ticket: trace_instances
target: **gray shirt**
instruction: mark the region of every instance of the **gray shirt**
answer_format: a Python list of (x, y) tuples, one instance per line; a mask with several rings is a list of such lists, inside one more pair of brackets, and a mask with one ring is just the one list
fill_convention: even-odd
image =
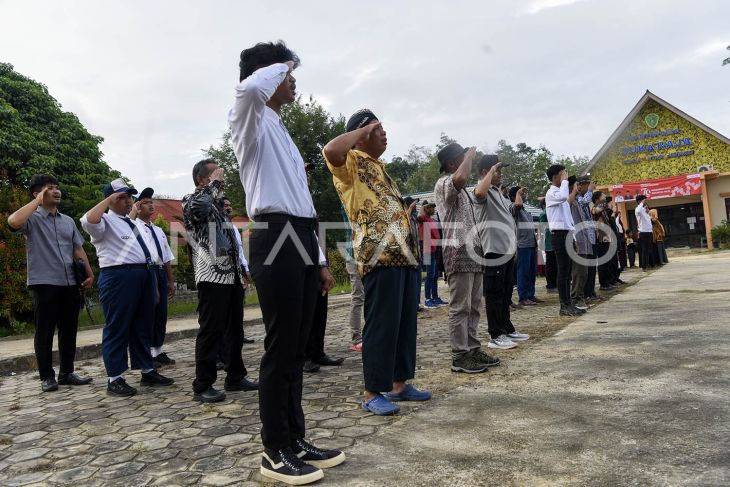
[(40, 205), (19, 230), (26, 238), (27, 268), (27, 282), (29, 286), (36, 285), (77, 286), (72, 264), (74, 259), (73, 254), (75, 249), (82, 247), (83, 240), (72, 218), (57, 211), (55, 216)]
[(535, 234), (535, 225), (531, 214), (523, 206), (518, 209), (513, 205), (512, 207), (517, 219), (517, 248), (530, 248), (537, 247), (537, 242)]
[(484, 254), (514, 255), (516, 251), (516, 228), (515, 221), (510, 210), (511, 203), (509, 199), (504, 197), (497, 188), (491, 186), (486, 197), (482, 201), (475, 197), (475, 208), (477, 212), (478, 232)]
[[(591, 225), (591, 228), (583, 228), (578, 231), (574, 231), (574, 237), (577, 247), (577, 251), (579, 255), (591, 255), (593, 252), (593, 245), (595, 238), (595, 236), (591, 242), (590, 234), (596, 235)], [(576, 225), (586, 220), (585, 215), (577, 199), (570, 205), (573, 220)]]

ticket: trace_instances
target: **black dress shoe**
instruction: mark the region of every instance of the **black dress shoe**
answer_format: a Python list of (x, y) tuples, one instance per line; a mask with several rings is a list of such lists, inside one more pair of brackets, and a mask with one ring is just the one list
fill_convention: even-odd
[(245, 377), (238, 382), (230, 382), (226, 381), (224, 384), (224, 389), (227, 391), (251, 391), (258, 390), (259, 386), (258, 382), (250, 380)]
[(153, 369), (153, 370), (147, 373), (141, 373), (140, 385), (149, 386), (168, 386), (174, 384), (174, 379), (163, 376)]
[(205, 403), (212, 403), (219, 402), (225, 400), (226, 396), (224, 392), (217, 390), (210, 386), (209, 388), (199, 393), (195, 392), (193, 396), (194, 400)]
[(177, 362), (176, 361), (170, 358), (165, 352), (161, 353), (157, 356), (153, 358), (155, 367), (159, 367), (173, 365)]
[(120, 377), (111, 382), (109, 382), (107, 388), (107, 393), (120, 396), (132, 396), (136, 394), (137, 390), (127, 384), (124, 378)]
[(45, 392), (50, 392), (58, 390), (58, 384), (55, 379), (56, 378), (49, 378), (42, 381), (42, 391)]
[(579, 308), (575, 306), (571, 306), (572, 310), (579, 316), (583, 315), (587, 313), (587, 310)]
[(327, 355), (324, 355), (315, 361), (318, 364), (324, 366), (339, 366), (344, 362), (344, 358), (338, 357), (340, 358), (331, 357)]
[(93, 379), (90, 377), (82, 378), (75, 373), (70, 373), (66, 374), (59, 374), (58, 379), (58, 383), (62, 385), (72, 385), (76, 386), (81, 385), (85, 385), (91, 383)]
[(246, 344), (250, 344), (254, 343), (254, 340), (249, 338), (244, 337), (243, 339), (243, 343)]
[(582, 314), (579, 314), (577, 308), (575, 308), (571, 306), (561, 306), (559, 314), (561, 315), (559, 316), (579, 316)]
[(312, 373), (317, 372), (320, 370), (320, 365), (311, 360), (307, 360), (304, 364), (303, 369), (304, 372)]

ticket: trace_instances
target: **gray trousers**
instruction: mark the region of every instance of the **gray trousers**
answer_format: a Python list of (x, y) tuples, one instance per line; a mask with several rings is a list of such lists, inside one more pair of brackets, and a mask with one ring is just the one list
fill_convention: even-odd
[(477, 328), (479, 323), (483, 284), (483, 273), (460, 272), (451, 274), (447, 277), (450, 291), (449, 312), (449, 324), (452, 354), (454, 359), (470, 351), (481, 348), (481, 344), (477, 337)]
[[(585, 299), (585, 287), (589, 271), (588, 267), (579, 263), (574, 261), (572, 264), (571, 281), (571, 298), (573, 302), (583, 300)], [(589, 255), (579, 254), (579, 256), (585, 259), (589, 258)]]
[(362, 339), (361, 326), (363, 317), (364, 293), (363, 283), (357, 270), (357, 264), (354, 261), (346, 263), (346, 269), (350, 278), (351, 290), (350, 317), (350, 322), (352, 341), (353, 344), (361, 343)]

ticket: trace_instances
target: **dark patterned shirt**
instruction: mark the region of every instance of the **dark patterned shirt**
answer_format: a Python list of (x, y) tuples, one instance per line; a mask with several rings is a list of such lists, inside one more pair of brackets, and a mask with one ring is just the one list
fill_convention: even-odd
[(243, 271), (240, 260), (237, 241), (233, 232), (236, 231), (223, 209), (223, 184), (219, 181), (212, 181), (209, 185), (201, 189), (196, 189), (194, 193), (185, 196), (182, 201), (184, 221), (187, 234), (187, 240), (192, 250), (192, 264), (194, 269), (196, 283), (203, 282), (211, 282), (221, 284), (234, 284), (236, 277), (241, 278)]

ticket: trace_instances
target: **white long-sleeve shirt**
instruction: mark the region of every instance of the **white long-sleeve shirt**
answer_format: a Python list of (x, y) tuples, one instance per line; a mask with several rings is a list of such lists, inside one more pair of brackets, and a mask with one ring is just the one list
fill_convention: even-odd
[[(100, 268), (125, 264), (142, 264), (147, 263), (145, 254), (135, 234), (134, 229), (124, 220), (129, 218), (125, 215), (120, 215), (110, 209), (107, 213), (103, 214), (99, 223), (94, 224), (89, 222), (85, 213), (80, 219), (82, 227), (91, 237), (91, 243), (95, 246)], [(157, 262), (161, 260), (157, 254), (156, 247), (141, 219), (131, 220), (150, 253), (151, 262)]]
[(563, 180), (559, 188), (553, 185), (548, 189), (545, 198), (546, 208), (549, 227), (551, 231), (558, 230), (565, 230), (569, 231), (573, 229), (574, 224), (570, 207), (567, 200), (570, 195), (568, 180)]
[(237, 228), (233, 230), (237, 241), (240, 261), (243, 268), (245, 272), (249, 271), (248, 263), (244, 255), (242, 243), (241, 235)]
[(652, 232), (652, 223), (651, 218), (646, 209), (642, 200), (635, 210), (635, 216), (637, 220), (638, 225), (638, 229), (640, 233), (647, 233)]
[(303, 158), (278, 114), (265, 105), (288, 74), (289, 67), (285, 64), (277, 63), (257, 70), (235, 87), (235, 102), (228, 115), (228, 122), (232, 132), (232, 145), (240, 167), (240, 176), (246, 195), (246, 206), (248, 214), (255, 220), (257, 215), (268, 213), (282, 213), (299, 217), (314, 218), (316, 214), (306, 178)]
[[(228, 120), (232, 135), (232, 145), (240, 166), (240, 178), (246, 194), (246, 210), (255, 222), (257, 214), (281, 213), (299, 217), (314, 218), (316, 214), (308, 184), (303, 159), (279, 115), (265, 104), (284, 80), (290, 67), (282, 62), (271, 65), (260, 68), (236, 86), (234, 106), (229, 111)], [(320, 265), (327, 260), (320, 246), (319, 251)]]

